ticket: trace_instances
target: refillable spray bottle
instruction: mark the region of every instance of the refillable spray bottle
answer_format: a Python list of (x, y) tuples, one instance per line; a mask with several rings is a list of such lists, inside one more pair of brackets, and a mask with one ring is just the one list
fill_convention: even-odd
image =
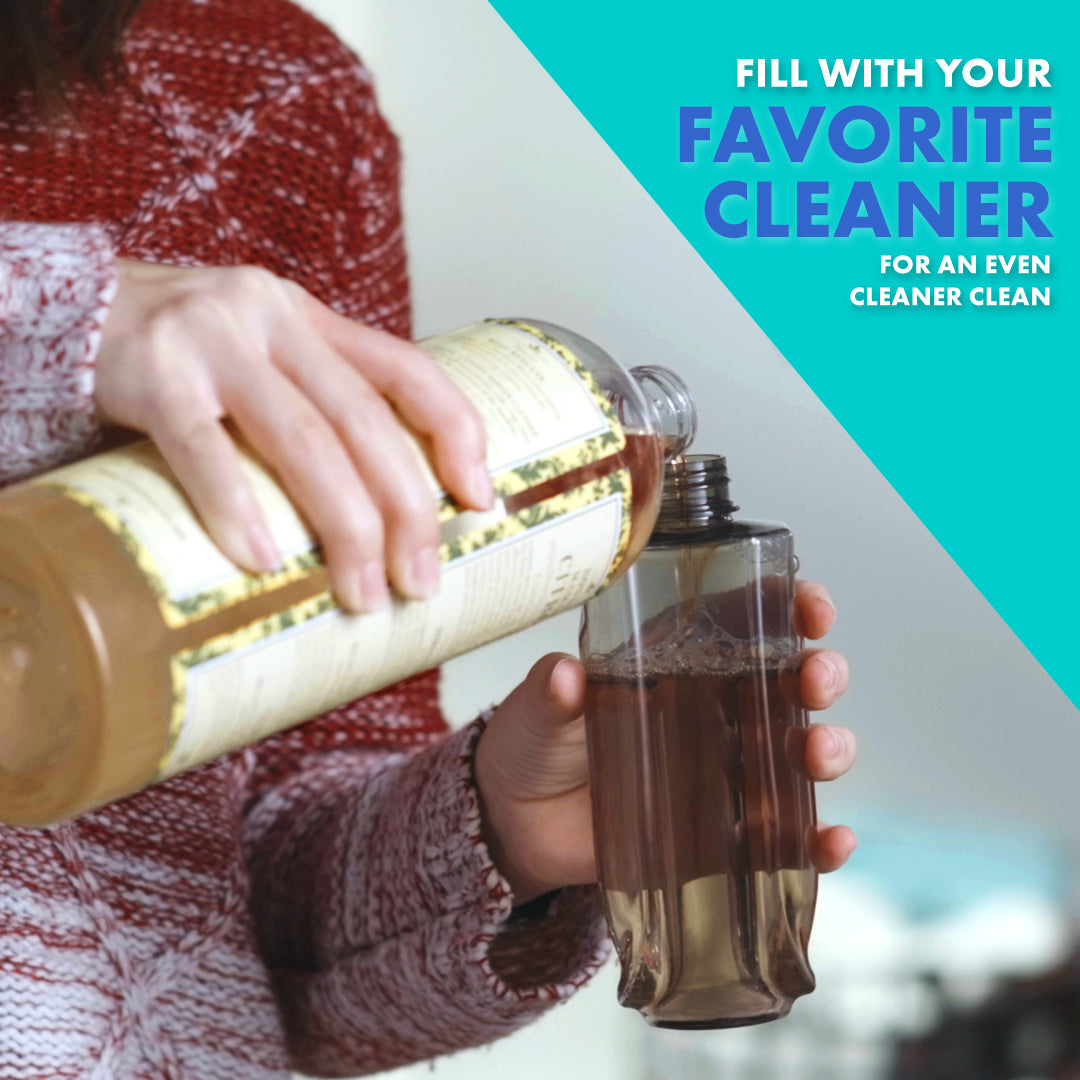
[(597, 859), (608, 924), (621, 962), (620, 1001), (660, 1027), (709, 1028), (752, 1024), (784, 1016), (795, 998), (814, 990), (814, 979), (806, 954), (818, 884), (809, 853), (816, 821), (813, 788), (802, 767), (808, 721), (797, 691), (800, 642), (793, 621), (795, 557), (791, 532), (781, 524), (734, 520), (724, 457), (692, 454), (667, 463), (659, 518), (643, 554), (621, 579), (586, 604), (580, 644), (588, 679), (586, 712)]

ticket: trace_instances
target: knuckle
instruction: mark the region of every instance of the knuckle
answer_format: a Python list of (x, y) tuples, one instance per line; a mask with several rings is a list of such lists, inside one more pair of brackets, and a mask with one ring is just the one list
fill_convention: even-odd
[(226, 305), (220, 294), (203, 288), (189, 291), (170, 300), (159, 316), (167, 319), (167, 324), (175, 331), (191, 326), (197, 326), (220, 321), (226, 312)]
[(140, 352), (137, 378), (132, 380), (131, 393), (145, 422), (172, 429), (183, 426), (186, 417), (193, 415), (204, 417), (209, 421), (218, 419), (221, 414), (216, 402), (213, 377), (204, 360), (177, 344), (182, 342), (178, 315), (171, 313), (154, 319), (147, 331), (148, 335)]
[(192, 386), (168, 359), (151, 354), (146, 357), (148, 368), (140, 397), (141, 412), (151, 424), (164, 428), (171, 432), (181, 431), (194, 420), (210, 420), (209, 411), (202, 409), (200, 401)]
[(229, 269), (230, 283), (233, 288), (243, 293), (250, 294), (261, 294), (269, 290), (276, 290), (279, 286), (279, 279), (270, 271), (260, 266), (250, 264), (246, 264)]
[(400, 426), (400, 422), (388, 402), (370, 385), (364, 383), (352, 389), (348, 401), (341, 400), (338, 405), (339, 412), (338, 421), (343, 431), (353, 443), (359, 446), (369, 443), (378, 432), (384, 432), (391, 426)]
[(254, 310), (271, 312), (279, 310), (290, 303), (283, 281), (270, 271), (256, 265), (243, 265), (236, 267), (223, 268), (212, 292), (205, 293), (208, 297), (233, 311)]
[(330, 449), (330, 437), (325, 423), (316, 412), (306, 409), (301, 409), (294, 413), (286, 425), (288, 455), (305, 466), (309, 463), (309, 458), (321, 458)]
[(310, 302), (318, 303), (312, 295), (300, 284), (288, 278), (273, 276), (272, 287), (282, 296), (291, 302), (297, 303)]
[(434, 499), (429, 491), (417, 485), (398, 484), (385, 508), (385, 515), (389, 529), (398, 536), (407, 535), (419, 541), (434, 542), (438, 535), (438, 525)]
[(176, 437), (200, 419), (207, 419), (198, 413), (196, 404), (188, 388), (174, 380), (157, 383), (146, 395), (144, 406), (146, 414), (153, 422), (171, 432)]
[(377, 515), (360, 513), (351, 515), (349, 519), (332, 522), (326, 525), (320, 533), (321, 544), (334, 558), (358, 564), (377, 558), (381, 558), (385, 541), (383, 526)]
[(155, 320), (149, 328), (147, 342), (143, 353), (140, 371), (145, 388), (148, 393), (159, 393), (161, 388), (175, 384), (177, 380), (176, 373), (177, 359), (170, 346), (175, 334), (174, 327), (168, 325), (168, 320)]
[(180, 423), (174, 423), (170, 434), (173, 451), (177, 456), (189, 463), (204, 459), (208, 449), (214, 442), (218, 434), (218, 426), (215, 420), (206, 415), (190, 414)]
[(394, 364), (386, 373), (387, 385), (396, 392), (407, 393), (413, 390), (426, 388), (432, 379), (446, 378), (443, 370), (422, 347), (412, 342), (404, 340), (381, 330), (365, 328), (368, 332), (370, 343), (381, 350)]
[(181, 355), (186, 358), (190, 356), (189, 340), (197, 334), (200, 340), (205, 340), (207, 333), (226, 324), (228, 317), (227, 306), (223, 298), (204, 289), (198, 289), (169, 297), (158, 306), (150, 318), (146, 330), (146, 341), (149, 354), (163, 364), (176, 368)]
[(183, 332), (184, 322), (183, 313), (184, 299), (172, 298), (161, 305), (147, 320), (144, 327), (143, 373), (150, 380), (159, 379), (167, 375), (176, 365), (176, 344)]

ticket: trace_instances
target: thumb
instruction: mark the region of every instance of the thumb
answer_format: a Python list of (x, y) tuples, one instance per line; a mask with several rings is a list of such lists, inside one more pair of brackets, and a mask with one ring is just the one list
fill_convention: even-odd
[(583, 724), (579, 722), (584, 705), (585, 681), (584, 670), (576, 659), (566, 654), (552, 653), (541, 659), (496, 711), (478, 749), (478, 756), (487, 759), (483, 763), (505, 795), (514, 798), (544, 798), (559, 794), (585, 783), (587, 779), (587, 762)]
[(584, 708), (585, 686), (584, 670), (578, 660), (566, 653), (550, 653), (535, 663), (524, 680), (505, 700), (501, 709), (513, 714), (514, 719), (539, 735), (549, 737), (564, 725), (580, 716)]

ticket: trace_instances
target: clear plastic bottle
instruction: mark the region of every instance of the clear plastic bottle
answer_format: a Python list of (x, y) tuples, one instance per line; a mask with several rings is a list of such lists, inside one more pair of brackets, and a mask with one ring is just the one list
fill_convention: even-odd
[(816, 899), (816, 874), (807, 852), (815, 822), (814, 791), (802, 768), (807, 718), (797, 699), (797, 658), (801, 645), (793, 625), (795, 558), (791, 534), (783, 525), (733, 520), (724, 458), (697, 455), (667, 463), (660, 516), (646, 550), (620, 581), (585, 605), (580, 646), (588, 678), (586, 715), (598, 867), (608, 923), (622, 967), (619, 1000), (659, 1027), (711, 1028), (754, 1024), (786, 1015), (794, 999), (815, 988), (806, 952)]
[(276, 483), (253, 459), (245, 467), (285, 561), (279, 573), (246, 575), (215, 549), (152, 443), (140, 443), (105, 453), (0, 492), (0, 821), (26, 825), (50, 823), (113, 800), (583, 602), (625, 569), (647, 540), (656, 516), (663, 455), (683, 449), (693, 435), (694, 413), (683, 383), (663, 368), (641, 368), (630, 375), (594, 344), (570, 332), (538, 321), (490, 319), (421, 343), (472, 400), (485, 420), (497, 505), (488, 513), (462, 512), (428, 476), (441, 508), (443, 574), (440, 595), (428, 601), (395, 601), (387, 611), (347, 616), (335, 606), (313, 538)]

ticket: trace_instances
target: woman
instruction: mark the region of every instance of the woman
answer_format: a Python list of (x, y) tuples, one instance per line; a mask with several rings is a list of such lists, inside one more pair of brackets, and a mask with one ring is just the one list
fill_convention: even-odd
[[(437, 589), (435, 508), (404, 445), (398, 417), (431, 436), (439, 478), (464, 505), (483, 508), (491, 498), (481, 428), (470, 406), (413, 345), (399, 206), (397, 146), (378, 113), (368, 73), (324, 27), (283, 0), (146, 0), (66, 0), (45, 11), (36, 0), (0, 0), (8, 95), (0, 136), (0, 481), (14, 481), (89, 451), (114, 428), (143, 430), (158, 442), (222, 550), (252, 570), (274, 565), (278, 556), (238, 471), (227, 419), (271, 461), (319, 534), (339, 601), (358, 611), (384, 604), (390, 587), (409, 597)], [(115, 805), (47, 830), (0, 829), (0, 1077), (285, 1077), (291, 1069), (330, 1076), (370, 1072), (492, 1039), (530, 1020), (583, 983), (603, 959), (581, 724), (582, 672), (575, 660), (549, 655), (496, 711), (450, 736), (438, 710), (437, 673), (427, 673)], [(806, 767), (817, 780), (841, 775), (855, 756), (850, 732), (817, 726), (807, 740)], [(829, 705), (847, 683), (843, 657), (814, 649), (802, 667), (802, 695), (809, 708)], [(826, 633), (834, 613), (822, 587), (801, 585), (798, 612), (807, 637)], [(821, 832), (816, 860), (823, 871), (842, 864), (854, 841), (841, 827)]]

